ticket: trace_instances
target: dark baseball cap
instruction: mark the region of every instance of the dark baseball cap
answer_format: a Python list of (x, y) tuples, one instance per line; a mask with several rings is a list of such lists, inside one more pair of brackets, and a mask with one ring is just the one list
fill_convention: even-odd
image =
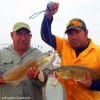
[(69, 32), (68, 31), (73, 29), (74, 30), (87, 30), (86, 25), (84, 21), (78, 18), (73, 18), (75, 19), (71, 19), (67, 25), (65, 32), (65, 34)]

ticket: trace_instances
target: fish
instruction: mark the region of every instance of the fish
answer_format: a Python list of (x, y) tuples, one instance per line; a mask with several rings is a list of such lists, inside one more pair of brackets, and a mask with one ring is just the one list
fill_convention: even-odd
[(55, 73), (57, 76), (57, 77), (65, 79), (72, 79), (77, 81), (81, 81), (85, 79), (86, 78), (86, 74), (89, 73), (90, 73), (92, 80), (100, 79), (100, 75), (99, 71), (88, 68), (85, 66), (72, 65), (68, 65), (66, 66), (62, 66), (52, 70), (49, 70), (47, 69), (48, 72), (46, 73), (50, 74), (54, 73), (55, 71)]
[[(53, 70), (44, 69), (48, 71), (48, 75), (52, 75), (50, 74), (54, 73), (56, 77), (54, 78), (55, 77), (50, 77), (49, 76), (48, 81), (46, 85), (45, 92), (46, 100), (66, 100), (67, 94), (67, 92), (63, 86), (62, 83), (61, 85), (59, 81), (58, 83), (59, 78), (66, 79), (66, 80), (68, 79), (72, 79), (76, 81), (81, 81), (85, 79), (86, 79), (86, 74), (88, 73), (92, 74), (91, 75), (92, 80), (100, 79), (100, 75), (99, 71), (92, 69), (85, 67), (87, 66), (72, 65), (68, 65), (66, 66), (62, 66), (58, 68), (52, 69)], [(74, 92), (73, 90), (73, 94), (72, 96), (73, 100), (84, 100), (86, 98), (89, 100), (99, 100), (100, 98), (100, 92), (98, 91), (91, 91), (90, 89), (86, 88), (80, 84), (74, 84), (73, 88)], [(78, 94), (82, 93), (81, 94), (81, 95)], [(64, 95), (65, 93), (66, 95)]]
[(21, 65), (17, 65), (10, 70), (6, 72), (2, 75), (3, 78), (6, 83), (11, 83), (13, 85), (17, 85), (22, 81), (24, 81), (27, 77), (27, 70), (31, 67), (35, 67), (39, 69), (40, 70), (42, 70), (46, 68), (51, 66), (52, 62), (53, 62), (55, 57), (55, 53), (49, 52), (45, 52), (47, 53), (43, 53), (42, 56), (41, 55), (38, 59), (34, 60), (33, 59), (29, 60)]

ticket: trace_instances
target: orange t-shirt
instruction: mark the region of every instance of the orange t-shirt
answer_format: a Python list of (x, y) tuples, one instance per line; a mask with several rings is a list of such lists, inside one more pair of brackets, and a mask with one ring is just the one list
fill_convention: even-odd
[[(56, 47), (57, 45), (56, 50), (57, 51), (60, 53), (61, 57), (61, 64), (62, 66), (71, 65), (79, 65), (90, 68), (94, 69), (98, 69), (96, 70), (100, 69), (100, 55), (99, 57), (100, 53), (100, 47), (96, 45), (92, 42), (92, 40), (89, 41), (91, 41), (89, 45), (88, 48), (87, 48), (82, 52), (80, 53), (78, 57), (76, 57), (75, 51), (70, 45), (66, 39), (62, 39), (58, 37), (56, 37)], [(73, 96), (74, 88), (72, 87), (77, 86), (77, 82), (76, 82), (73, 80), (67, 79), (69, 80), (62, 79), (58, 80), (63, 84), (67, 92), (67, 100), (74, 100), (72, 94)], [(79, 96), (81, 94), (80, 92)], [(78, 97), (77, 100), (79, 100)]]

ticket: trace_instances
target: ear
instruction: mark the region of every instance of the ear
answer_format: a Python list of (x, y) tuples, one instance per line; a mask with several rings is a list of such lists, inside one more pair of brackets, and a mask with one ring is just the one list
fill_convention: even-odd
[(13, 32), (10, 33), (11, 38), (13, 38)]
[(30, 38), (32, 38), (32, 34), (30, 34)]
[(88, 37), (88, 30), (85, 31), (85, 36)]

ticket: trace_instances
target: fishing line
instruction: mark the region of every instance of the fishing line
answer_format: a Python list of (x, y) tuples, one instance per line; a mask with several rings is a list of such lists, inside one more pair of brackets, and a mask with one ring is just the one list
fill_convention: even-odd
[[(51, 0), (49, 0), (47, 6), (46, 10), (42, 10), (38, 12), (32, 14), (29, 18), (29, 19), (33, 19), (37, 17), (41, 14), (47, 12), (45, 11), (50, 10), (49, 7), (50, 4), (53, 3)], [(51, 32), (49, 28), (48, 21), (47, 22), (46, 20), (47, 25), (47, 29), (49, 33), (50, 34), (52, 34), (49, 32)], [(53, 45), (52, 39), (50, 35), (49, 36), (51, 46), (52, 45)], [(54, 51), (53, 48), (54, 47), (50, 47), (53, 49), (50, 51)], [(47, 18), (45, 19), (47, 20)]]
[(46, 12), (46, 10), (42, 10), (40, 11), (35, 13), (30, 16), (29, 19), (33, 19), (38, 16), (44, 12)]
[[(47, 11), (48, 10), (41, 10), (41, 11), (34, 13), (29, 17), (29, 19), (33, 19), (37, 17), (41, 14)], [(48, 4), (53, 1), (49, 0), (48, 3)]]

